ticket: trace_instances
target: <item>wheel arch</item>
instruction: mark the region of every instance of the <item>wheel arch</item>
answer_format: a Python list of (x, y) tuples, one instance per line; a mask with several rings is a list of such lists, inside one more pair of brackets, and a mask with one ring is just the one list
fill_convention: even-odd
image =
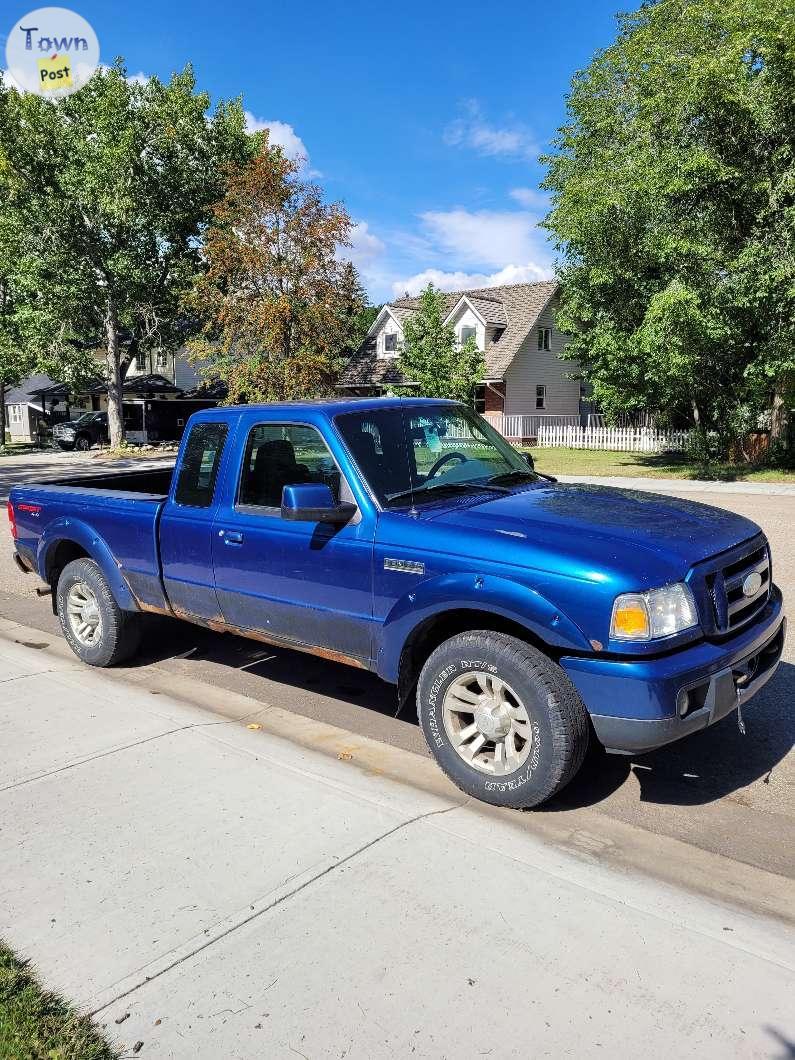
[(410, 632), (403, 645), (398, 665), (397, 683), (399, 703), (403, 706), (412, 694), (425, 661), (436, 648), (445, 641), (460, 633), (479, 630), (506, 634), (530, 644), (547, 656), (556, 660), (564, 652), (544, 640), (538, 633), (516, 619), (497, 612), (472, 606), (440, 611), (422, 620)]
[(57, 520), (47, 528), (39, 543), (37, 562), (38, 570), (44, 581), (51, 586), (53, 607), (55, 611), (58, 579), (66, 565), (76, 559), (87, 558), (95, 561), (107, 581), (118, 607), (126, 611), (140, 611), (138, 605), (121, 573), (119, 566), (106, 542), (89, 526), (77, 520)]

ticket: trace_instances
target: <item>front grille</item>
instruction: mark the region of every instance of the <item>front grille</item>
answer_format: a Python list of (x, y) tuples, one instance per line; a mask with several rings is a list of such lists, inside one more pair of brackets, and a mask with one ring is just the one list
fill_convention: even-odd
[[(738, 558), (733, 557), (730, 563), (706, 575), (706, 588), (712, 607), (716, 633), (730, 633), (736, 631), (752, 620), (766, 604), (770, 594), (771, 578), (769, 546), (765, 543), (755, 547)], [(746, 590), (753, 587), (754, 575), (758, 575), (759, 586), (750, 595), (746, 595)]]

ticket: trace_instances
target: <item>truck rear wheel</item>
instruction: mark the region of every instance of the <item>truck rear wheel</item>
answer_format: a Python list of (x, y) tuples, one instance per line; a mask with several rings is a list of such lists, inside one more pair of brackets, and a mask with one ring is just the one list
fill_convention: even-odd
[(106, 667), (120, 663), (134, 654), (140, 643), (140, 617), (120, 609), (100, 568), (93, 560), (82, 558), (70, 562), (61, 572), (57, 587), (57, 611), (64, 637), (77, 657), (91, 666)]
[(564, 672), (538, 650), (517, 638), (489, 631), (472, 631), (452, 637), (433, 652), (421, 672), (417, 692), (418, 715), (424, 735), (442, 770), (465, 792), (487, 803), (514, 808), (531, 808), (554, 796), (574, 777), (583, 762), (589, 742), (589, 722), (586, 709)]

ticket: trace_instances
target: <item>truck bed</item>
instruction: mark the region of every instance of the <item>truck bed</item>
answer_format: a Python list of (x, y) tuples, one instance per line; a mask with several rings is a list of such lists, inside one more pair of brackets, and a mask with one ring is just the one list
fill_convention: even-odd
[(166, 466), (103, 474), (76, 476), (12, 488), (11, 499), (14, 506), (18, 535), (15, 548), (23, 564), (37, 570), (43, 579), (49, 580), (50, 565), (58, 563), (59, 540), (63, 538), (81, 545), (85, 553), (104, 557), (104, 567), (113, 571), (137, 605), (145, 609), (163, 610), (167, 608), (160, 577), (158, 549), (158, 525), (160, 513), (168, 495), (173, 468)]
[(40, 484), (42, 488), (49, 489), (53, 487), (115, 493), (136, 494), (145, 494), (151, 497), (165, 498), (169, 492), (173, 469), (173, 465), (162, 467), (152, 467), (127, 471), (121, 471), (100, 475), (93, 474), (54, 479)]

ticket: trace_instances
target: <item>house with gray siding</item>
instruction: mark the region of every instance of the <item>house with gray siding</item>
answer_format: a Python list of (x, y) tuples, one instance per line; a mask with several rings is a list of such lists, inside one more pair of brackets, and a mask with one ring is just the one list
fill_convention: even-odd
[[(476, 393), (476, 409), (489, 415), (507, 435), (534, 436), (538, 422), (579, 424), (581, 415), (582, 383), (576, 378), (579, 368), (576, 362), (560, 359), (567, 340), (554, 323), (559, 294), (559, 283), (551, 281), (445, 293), (445, 317), (461, 345), (473, 336), (484, 355), (486, 371)], [(384, 305), (357, 352), (351, 358), (338, 385), (348, 393), (367, 395), (386, 393), (396, 385), (410, 386), (413, 381), (402, 378), (398, 365), (405, 321), (417, 310), (419, 299), (405, 297)], [(521, 416), (522, 422), (507, 422)]]

